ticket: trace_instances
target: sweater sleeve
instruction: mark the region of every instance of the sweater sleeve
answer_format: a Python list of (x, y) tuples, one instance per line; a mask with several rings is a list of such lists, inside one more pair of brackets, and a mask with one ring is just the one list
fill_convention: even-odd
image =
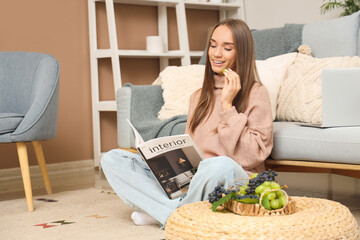
[(220, 123), (218, 127), (218, 134), (221, 146), (228, 157), (230, 157), (240, 164), (245, 170), (250, 170), (263, 163), (266, 158), (270, 155), (273, 145), (273, 126), (269, 94), (264, 86), (259, 85), (255, 85), (251, 91), (248, 106), (244, 113), (238, 113), (234, 106), (233, 108), (220, 112)]

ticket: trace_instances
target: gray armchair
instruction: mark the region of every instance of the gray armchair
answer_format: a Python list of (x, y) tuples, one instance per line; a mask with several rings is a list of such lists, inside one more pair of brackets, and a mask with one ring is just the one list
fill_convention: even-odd
[(59, 87), (59, 62), (53, 57), (46, 54), (30, 52), (0, 52), (0, 143), (16, 143), (28, 209), (29, 211), (33, 211), (33, 205), (32, 192), (27, 150), (25, 142), (32, 142), (40, 169), (43, 177), (47, 193), (51, 194), (52, 190), (47, 172), (45, 160), (42, 148), (40, 141), (55, 138), (57, 131), (57, 122)]

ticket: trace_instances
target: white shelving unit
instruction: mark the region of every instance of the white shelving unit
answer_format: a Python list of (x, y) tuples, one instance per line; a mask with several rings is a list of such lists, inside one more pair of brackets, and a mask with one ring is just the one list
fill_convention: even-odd
[[(99, 94), (98, 59), (105, 58), (110, 58), (112, 67), (114, 89), (116, 94), (117, 89), (122, 86), (121, 75), (121, 63), (119, 58), (159, 58), (160, 62), (160, 71), (169, 65), (169, 59), (176, 58), (181, 58), (181, 65), (185, 66), (191, 64), (191, 57), (202, 57), (203, 51), (190, 51), (189, 46), (187, 25), (186, 18), (186, 9), (194, 9), (219, 10), (219, 21), (231, 17), (245, 19), (243, 0), (232, 1), (228, 3), (221, 3), (203, 2), (191, 0), (188, 1), (184, 0), (88, 0), (88, 8), (90, 39), (90, 53), (92, 101), (93, 135), (94, 157), (94, 165), (98, 167), (102, 155), (101, 146), (100, 117), (100, 112), (107, 111), (116, 111), (116, 101), (100, 101)], [(163, 39), (165, 52), (160, 54), (149, 53), (144, 50), (126, 50), (118, 49), (117, 32), (115, 21), (114, 3), (140, 5), (157, 6), (158, 12), (158, 33)], [(110, 45), (110, 49), (98, 49), (97, 44), (96, 13), (96, 2), (104, 2), (105, 4)], [(179, 50), (168, 51), (168, 38), (167, 7), (175, 7), (179, 42)]]

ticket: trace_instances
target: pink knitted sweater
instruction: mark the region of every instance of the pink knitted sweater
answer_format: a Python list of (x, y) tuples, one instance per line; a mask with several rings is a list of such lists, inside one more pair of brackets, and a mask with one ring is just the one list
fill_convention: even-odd
[[(185, 132), (190, 134), (192, 138), (205, 158), (220, 156), (226, 156), (231, 158), (243, 167), (244, 170), (250, 175), (255, 172), (260, 172), (264, 170), (264, 160), (270, 155), (273, 145), (273, 128), (272, 115), (269, 95), (266, 88), (256, 82), (251, 91), (248, 106), (244, 113), (238, 113), (234, 106), (230, 110), (222, 111), (221, 100), (221, 94), (224, 83), (224, 77), (214, 75), (215, 87), (214, 91), (215, 103), (212, 114), (196, 128), (194, 133), (190, 133), (189, 128), (189, 121), (188, 121)], [(189, 119), (190, 119), (200, 97), (200, 91), (195, 91), (190, 98)]]

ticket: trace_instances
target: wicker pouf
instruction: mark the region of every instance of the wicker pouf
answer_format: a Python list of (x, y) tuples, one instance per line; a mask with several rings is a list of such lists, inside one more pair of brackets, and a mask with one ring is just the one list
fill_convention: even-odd
[(232, 239), (264, 239), (268, 240), (273, 239), (322, 239), (326, 240), (335, 239), (359, 239), (359, 229), (356, 221), (348, 208), (336, 202), (324, 199), (301, 197), (292, 197), (296, 207), (295, 213), (290, 215), (276, 216), (241, 216), (219, 207), (216, 213), (211, 211), (211, 205), (208, 201), (198, 202), (192, 204), (188, 204), (175, 210), (168, 219), (165, 227), (166, 239), (171, 240), (179, 239), (184, 240), (207, 239), (212, 240), (219, 239), (223, 240)]

